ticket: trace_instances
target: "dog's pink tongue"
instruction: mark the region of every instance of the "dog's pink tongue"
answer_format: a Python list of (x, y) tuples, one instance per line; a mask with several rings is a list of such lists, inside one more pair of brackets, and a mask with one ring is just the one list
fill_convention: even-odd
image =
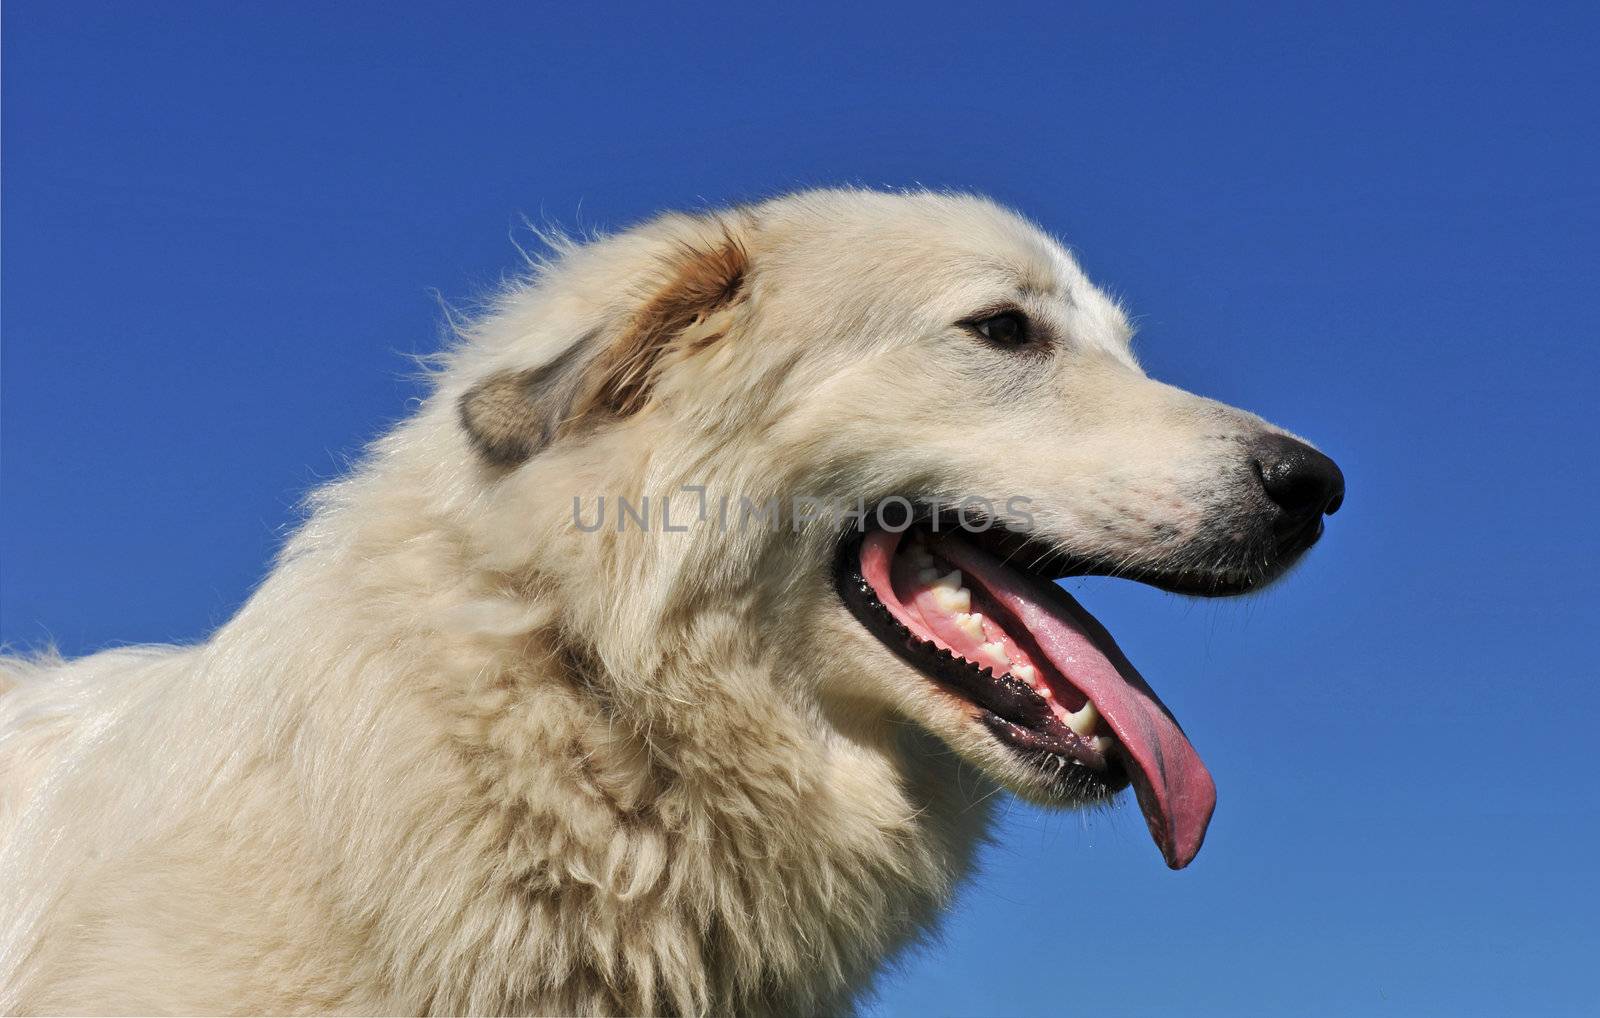
[(1064, 590), (1017, 572), (974, 545), (958, 539), (940, 539), (936, 552), (983, 586), (989, 595), (1021, 623), (1058, 671), (1094, 704), (1121, 744), (1130, 763), (1130, 777), (1150, 832), (1171, 868), (1180, 869), (1190, 863), (1200, 849), (1215, 803), (1215, 786), (1208, 771), (1174, 719), (1116, 645), (1104, 627)]

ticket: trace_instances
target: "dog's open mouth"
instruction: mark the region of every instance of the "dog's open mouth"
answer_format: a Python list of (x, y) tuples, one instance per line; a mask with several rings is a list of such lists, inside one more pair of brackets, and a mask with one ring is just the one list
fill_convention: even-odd
[(1027, 765), (1042, 773), (1079, 801), (1106, 798), (1131, 782), (1153, 837), (1171, 868), (1185, 867), (1199, 851), (1216, 800), (1209, 773), (1175, 721), (1098, 622), (1052, 580), (1059, 577), (1034, 567), (1022, 544), (1005, 545), (956, 527), (938, 528), (928, 520), (903, 533), (875, 530), (842, 543), (836, 577), (842, 599), (865, 627), (898, 656), (967, 706), (972, 718)]

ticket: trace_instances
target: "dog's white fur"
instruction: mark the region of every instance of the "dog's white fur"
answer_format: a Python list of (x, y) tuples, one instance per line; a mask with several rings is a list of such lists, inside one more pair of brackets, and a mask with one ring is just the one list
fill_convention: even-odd
[[(983, 837), (994, 781), (1046, 798), (1039, 780), (860, 628), (839, 603), (829, 579), (836, 529), (818, 525), (577, 530), (572, 499), (661, 496), (691, 485), (748, 497), (1026, 496), (1050, 540), (1138, 560), (1179, 549), (1215, 505), (1237, 496), (1237, 441), (1260, 422), (1145, 379), (1131, 357), (1125, 319), (1053, 240), (982, 198), (828, 190), (705, 215), (672, 215), (590, 244), (565, 243), (444, 353), (432, 395), (349, 474), (312, 495), (310, 515), (250, 602), (201, 646), (118, 649), (75, 661), (6, 659), (0, 684), (0, 1011), (148, 1013), (299, 1012), (832, 1013), (847, 1009), (888, 957), (929, 930)], [(542, 427), (496, 461), (464, 426), (485, 380), (519, 378), (568, 354), (573, 365), (541, 379), (565, 394)], [(1001, 299), (1020, 301), (1054, 332), (1056, 352), (1036, 358), (993, 349), (954, 324)], [(729, 290), (692, 293), (674, 318), (660, 300), (712, 252)], [(595, 367), (625, 335), (624, 362)], [(483, 428), (527, 425), (515, 410)], [(604, 392), (586, 373), (610, 370)]]

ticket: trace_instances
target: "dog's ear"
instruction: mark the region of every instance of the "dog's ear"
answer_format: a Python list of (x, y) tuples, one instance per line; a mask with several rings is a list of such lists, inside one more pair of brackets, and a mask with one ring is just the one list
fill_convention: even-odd
[(621, 318), (614, 327), (598, 330), (577, 341), (555, 360), (536, 369), (495, 373), (468, 390), (458, 402), (459, 417), (475, 448), (489, 463), (506, 467), (518, 465), (558, 439), (591, 424), (633, 416), (649, 404), (657, 377), (666, 364), (704, 349), (723, 336), (731, 318), (728, 312), (744, 298), (749, 269), (749, 254), (736, 237), (726, 230), (716, 242), (705, 246), (681, 245), (665, 265), (664, 282), (636, 311)]
[(475, 450), (492, 465), (507, 467), (518, 465), (550, 443), (570, 416), (585, 360), (593, 356), (594, 332), (581, 338), (549, 364), (531, 370), (499, 372), (476, 384), (461, 397), (458, 404), (459, 418)]

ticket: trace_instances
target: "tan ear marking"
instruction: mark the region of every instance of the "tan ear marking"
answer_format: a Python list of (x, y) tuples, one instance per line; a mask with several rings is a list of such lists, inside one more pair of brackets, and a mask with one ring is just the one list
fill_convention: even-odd
[(506, 468), (520, 464), (560, 437), (599, 417), (614, 419), (634, 415), (648, 403), (656, 377), (668, 353), (690, 354), (721, 338), (718, 328), (698, 329), (709, 317), (739, 301), (748, 273), (748, 254), (740, 241), (725, 231), (718, 245), (703, 250), (684, 245), (669, 263), (670, 279), (640, 310), (628, 317), (613, 340), (602, 331), (579, 340), (554, 361), (537, 369), (501, 372), (482, 380), (458, 400), (458, 415), (475, 448), (489, 463)]
[(467, 391), (458, 402), (458, 417), (477, 451), (492, 464), (509, 467), (521, 463), (550, 443), (569, 419), (585, 358), (591, 355), (592, 334), (577, 341), (551, 363), (524, 371), (505, 371), (489, 376)]
[(594, 366), (593, 382), (574, 409), (579, 416), (599, 409), (619, 418), (637, 413), (648, 401), (652, 384), (664, 357), (678, 342), (690, 341), (684, 353), (693, 352), (720, 338), (720, 334), (689, 336), (691, 329), (714, 313), (740, 300), (749, 267), (748, 252), (737, 238), (725, 231), (718, 245), (700, 250), (684, 244), (672, 262), (674, 272), (669, 282), (628, 322), (621, 337), (602, 352)]
[(462, 396), (458, 404), (459, 417), (474, 446), (484, 458), (498, 465), (513, 465), (526, 459), (533, 453), (533, 437), (541, 430), (534, 405), (527, 395), (529, 387), (525, 374), (508, 372), (493, 376), (479, 383)]

